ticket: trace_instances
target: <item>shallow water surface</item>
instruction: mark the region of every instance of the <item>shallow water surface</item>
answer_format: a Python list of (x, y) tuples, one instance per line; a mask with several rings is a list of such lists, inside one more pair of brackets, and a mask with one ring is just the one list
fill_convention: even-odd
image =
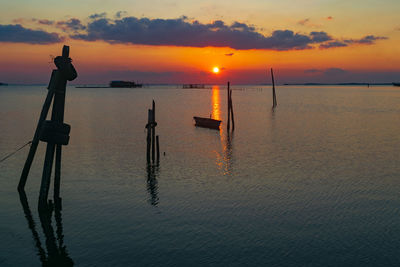
[[(393, 87), (309, 86), (283, 86), (277, 88), (278, 107), (272, 111), (270, 86), (234, 86), (232, 97), (235, 115), (235, 132), (228, 135), (226, 128), (226, 91), (224, 86), (193, 90), (179, 89), (175, 86), (160, 86), (140, 89), (67, 88), (65, 121), (72, 126), (70, 144), (63, 148), (61, 181), (62, 210), (50, 219), (38, 216), (37, 204), (46, 144), (40, 143), (26, 186), (26, 202), (18, 194), (16, 188), (28, 151), (27, 147), (0, 164), (0, 266), (37, 266), (54, 258), (66, 261), (71, 260), (78, 266), (398, 266), (400, 259), (400, 156), (400, 90)], [(32, 138), (46, 93), (45, 86), (0, 86), (0, 158), (11, 152)], [(156, 102), (157, 133), (160, 138), (161, 158), (159, 167), (146, 168), (146, 133), (147, 113), (153, 98)], [(210, 116), (223, 121), (220, 131), (194, 127), (193, 116)]]

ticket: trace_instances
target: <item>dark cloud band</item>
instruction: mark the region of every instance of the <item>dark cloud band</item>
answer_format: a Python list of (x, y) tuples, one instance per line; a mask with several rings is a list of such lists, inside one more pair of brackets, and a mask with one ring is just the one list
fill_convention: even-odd
[(213, 46), (211, 47), (228, 47), (245, 50), (251, 49), (290, 50), (307, 49), (312, 48), (313, 44), (324, 42), (331, 39), (326, 32), (313, 32), (309, 34), (305, 34), (295, 33), (290, 30), (279, 30), (275, 31), (269, 36), (261, 35), (253, 26), (243, 23), (235, 22), (229, 25), (220, 20), (207, 24), (203, 24), (197, 21), (189, 22), (186, 17), (175, 19), (153, 19), (145, 18), (127, 17), (120, 19), (108, 19), (103, 17), (91, 16), (91, 20), (87, 26), (86, 32), (82, 34), (72, 34), (71, 38), (89, 41), (102, 40), (111, 43), (122, 43), (152, 45), (201, 47)]
[(48, 44), (61, 42), (63, 39), (56, 33), (50, 33), (40, 30), (34, 30), (25, 28), (18, 24), (14, 25), (0, 25), (0, 42), (26, 43), (33, 44)]

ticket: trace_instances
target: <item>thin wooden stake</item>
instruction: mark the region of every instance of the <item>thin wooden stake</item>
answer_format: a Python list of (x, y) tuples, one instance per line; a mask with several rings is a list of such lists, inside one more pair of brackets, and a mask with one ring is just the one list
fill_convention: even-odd
[(157, 134), (156, 139), (156, 143), (157, 157), (157, 164), (159, 163), (160, 157), (159, 141), (159, 136)]
[(232, 96), (232, 89), (230, 89), (230, 95), (229, 93), (230, 98), (230, 102), (229, 100), (230, 106), (231, 115), (232, 123), (232, 130), (233, 132), (235, 128), (234, 115), (233, 109)]
[(273, 107), (274, 109), (277, 105), (276, 95), (275, 88), (275, 84), (273, 70), (271, 67), (272, 86), (273, 85), (272, 91), (273, 93)]
[(48, 92), (44, 103), (42, 109), (40, 116), (30, 148), (20, 179), (18, 186), (18, 191), (24, 190), (24, 189), (30, 169), (39, 143), (39, 137), (42, 125), (46, 118), (47, 117), (54, 94), (58, 78), (57, 70), (53, 70), (49, 84), (48, 88)]
[(150, 164), (150, 159), (151, 141), (151, 125), (152, 111), (150, 108), (148, 111), (148, 122), (146, 128), (147, 126), (147, 146), (146, 155), (147, 163)]
[(155, 159), (155, 103), (153, 99), (152, 106), (152, 114), (151, 120), (152, 122), (151, 127), (151, 131), (152, 149), (152, 162), (154, 165)]
[(227, 129), (228, 132), (230, 129), (230, 118), (231, 112), (230, 114), (231, 109), (230, 104), (230, 82), (228, 82), (227, 85), (227, 98), (228, 114)]

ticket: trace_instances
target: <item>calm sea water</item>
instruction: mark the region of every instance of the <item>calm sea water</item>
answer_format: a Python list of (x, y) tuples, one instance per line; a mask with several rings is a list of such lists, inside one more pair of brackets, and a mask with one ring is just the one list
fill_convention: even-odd
[[(57, 218), (46, 224), (38, 216), (37, 203), (46, 144), (40, 143), (25, 190), (30, 209), (23, 209), (16, 189), (21, 171), (28, 152), (27, 147), (0, 165), (0, 266), (39, 266), (59, 253), (73, 261), (76, 266), (400, 266), (400, 90), (393, 87), (309, 87), (299, 86), (277, 87), (278, 107), (272, 112), (270, 86), (237, 86), (233, 92), (236, 129), (228, 138), (226, 130), (226, 87), (215, 87), (211, 90), (185, 90), (167, 86), (138, 89), (80, 89), (68, 86), (65, 119), (72, 127), (70, 144), (63, 149), (61, 193), (64, 207)], [(0, 86), (0, 157), (7, 155), (32, 138), (47, 90), (42, 86)], [(153, 98), (156, 102), (157, 133), (160, 137), (161, 164), (149, 172), (146, 167), (146, 132), (147, 112)], [(194, 127), (193, 116), (211, 116), (224, 120), (220, 131)]]

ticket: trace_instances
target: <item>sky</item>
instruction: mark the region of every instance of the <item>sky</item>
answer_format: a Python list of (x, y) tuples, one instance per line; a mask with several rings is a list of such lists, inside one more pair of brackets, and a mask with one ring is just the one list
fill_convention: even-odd
[[(103, 84), (113, 80), (129, 80), (148, 83), (224, 83), (229, 80), (233, 83), (246, 84), (270, 83), (269, 69), (273, 67), (277, 83), (294, 83), (317, 82), (329, 83), (352, 82), (364, 82), (375, 83), (400, 81), (400, 21), (398, 17), (400, 10), (400, 0), (282, 0), (278, 1), (264, 0), (175, 1), (149, 0), (145, 1), (127, 0), (0, 0), (0, 82), (33, 84), (47, 83), (54, 65), (51, 59), (61, 54), (63, 44), (70, 45), (70, 55), (78, 72), (77, 84)], [(211, 72), (215, 66), (221, 68), (218, 74)]]

